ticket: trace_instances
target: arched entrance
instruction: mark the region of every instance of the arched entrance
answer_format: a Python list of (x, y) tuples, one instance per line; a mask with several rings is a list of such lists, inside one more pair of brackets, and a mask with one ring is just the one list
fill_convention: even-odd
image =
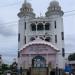
[(50, 73), (50, 75), (55, 75), (55, 71), (52, 70)]
[(44, 68), (42, 67), (46, 67), (46, 59), (44, 57), (37, 55), (39, 56), (34, 57), (32, 60), (32, 67), (37, 67), (38, 68), (39, 67)]

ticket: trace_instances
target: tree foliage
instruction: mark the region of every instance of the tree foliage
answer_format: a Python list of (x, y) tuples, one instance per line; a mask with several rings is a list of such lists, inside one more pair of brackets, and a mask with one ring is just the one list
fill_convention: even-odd
[[(14, 73), (17, 72), (17, 64), (18, 63), (14, 62), (9, 66), (8, 64), (2, 64), (2, 66), (0, 66), (0, 75), (4, 74), (5, 72), (9, 70)], [(16, 75), (18, 74), (13, 74)]]
[(0, 68), (0, 75), (2, 74), (7, 70), (9, 70), (9, 65), (7, 64), (2, 64), (2, 66)]
[(75, 61), (75, 53), (72, 53), (74, 54), (71, 54), (68, 56), (68, 60), (71, 61)]
[(17, 64), (18, 63), (14, 62), (10, 65), (10, 70), (12, 71), (12, 75), (17, 75)]

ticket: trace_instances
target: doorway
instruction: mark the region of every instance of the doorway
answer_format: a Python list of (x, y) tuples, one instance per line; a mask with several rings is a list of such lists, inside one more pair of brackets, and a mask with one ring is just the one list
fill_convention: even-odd
[(46, 59), (44, 57), (40, 56), (35, 56), (32, 60), (32, 67), (35, 67), (37, 68), (40, 67), (38, 68), (42, 67), (40, 68), (46, 67)]

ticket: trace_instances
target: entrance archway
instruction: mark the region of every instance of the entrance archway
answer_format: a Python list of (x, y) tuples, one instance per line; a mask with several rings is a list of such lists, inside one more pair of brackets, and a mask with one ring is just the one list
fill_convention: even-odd
[(55, 71), (51, 71), (50, 74), (51, 75), (55, 75)]
[(32, 67), (42, 67), (40, 68), (46, 67), (46, 59), (44, 57), (40, 56), (37, 56), (33, 58), (32, 61)]

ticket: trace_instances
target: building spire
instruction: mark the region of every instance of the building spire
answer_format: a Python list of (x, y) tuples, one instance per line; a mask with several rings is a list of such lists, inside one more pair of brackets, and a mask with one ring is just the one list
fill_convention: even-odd
[(27, 0), (24, 0), (25, 5), (27, 2)]
[(35, 17), (35, 13), (34, 15), (33, 10), (31, 4), (26, 0), (24, 0), (24, 2), (21, 8), (19, 13), (18, 14), (19, 17), (27, 16), (31, 16), (30, 15), (34, 17)]
[(56, 0), (51, 0), (54, 1), (58, 1)]
[(59, 1), (57, 0), (51, 0), (54, 1)]

